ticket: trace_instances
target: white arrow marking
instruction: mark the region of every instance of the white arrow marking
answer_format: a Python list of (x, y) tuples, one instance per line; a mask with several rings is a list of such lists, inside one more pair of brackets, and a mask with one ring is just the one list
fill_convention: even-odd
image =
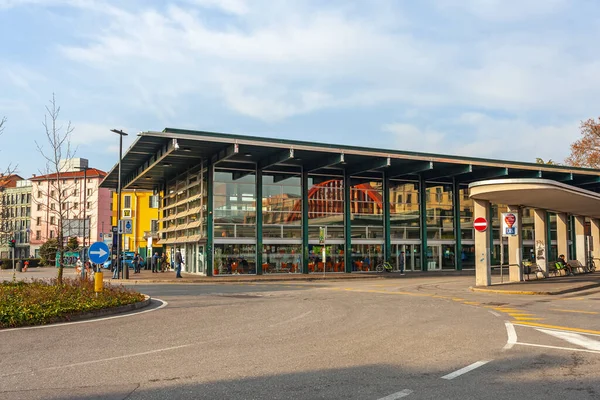
[(98, 249), (100, 250), (94, 251), (90, 251), (90, 254), (99, 255), (99, 257), (103, 257), (104, 255), (109, 254), (102, 248)]
[(580, 334), (568, 332), (557, 331), (542, 329), (536, 329), (536, 330), (566, 341), (570, 343), (584, 348), (590, 350), (600, 351), (600, 342), (596, 340), (591, 339)]

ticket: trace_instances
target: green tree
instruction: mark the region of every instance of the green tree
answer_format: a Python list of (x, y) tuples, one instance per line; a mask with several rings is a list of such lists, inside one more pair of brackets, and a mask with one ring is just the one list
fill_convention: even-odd
[(67, 245), (67, 249), (74, 251), (78, 249), (79, 247), (79, 242), (77, 237), (70, 237), (68, 240)]
[(56, 257), (56, 254), (58, 250), (58, 242), (56, 238), (50, 238), (40, 247), (39, 251), (40, 257), (40, 261), (42, 265), (54, 265)]
[(537, 164), (554, 165), (561, 165), (555, 162), (551, 159), (550, 159), (547, 161), (545, 161), (541, 158), (536, 158), (536, 162)]

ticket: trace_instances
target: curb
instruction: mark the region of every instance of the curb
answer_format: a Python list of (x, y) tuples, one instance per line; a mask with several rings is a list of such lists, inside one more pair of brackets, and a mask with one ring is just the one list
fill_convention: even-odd
[(123, 313), (140, 309), (146, 307), (150, 304), (151, 300), (151, 296), (144, 295), (146, 300), (139, 302), (121, 306), (106, 309), (96, 310), (74, 315), (69, 317), (65, 322), (72, 322), (94, 318), (101, 317)]
[(516, 295), (559, 295), (573, 293), (586, 290), (600, 287), (600, 284), (590, 284), (588, 285), (567, 289), (552, 291), (525, 291), (511, 290), (491, 289), (487, 289), (475, 287), (470, 287), (469, 289), (474, 292), (487, 293), (501, 294)]

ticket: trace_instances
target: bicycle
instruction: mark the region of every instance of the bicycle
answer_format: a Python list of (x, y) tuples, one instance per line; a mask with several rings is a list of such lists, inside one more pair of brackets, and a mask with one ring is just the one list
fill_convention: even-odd
[(376, 266), (376, 270), (377, 272), (381, 272), (385, 271), (389, 273), (390, 272), (392, 272), (393, 268), (391, 264), (388, 262), (384, 262)]
[(596, 268), (595, 263), (594, 261), (590, 259), (588, 262), (587, 268), (588, 272), (595, 272)]

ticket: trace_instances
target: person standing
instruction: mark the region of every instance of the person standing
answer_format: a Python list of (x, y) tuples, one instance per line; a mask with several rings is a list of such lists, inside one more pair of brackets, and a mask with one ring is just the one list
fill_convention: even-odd
[(158, 252), (155, 252), (153, 256), (152, 255), (151, 266), (152, 273), (154, 273), (158, 272), (158, 267), (159, 259)]
[(404, 275), (405, 263), (405, 252), (403, 251), (401, 251), (399, 256), (399, 260), (400, 274), (403, 275)]
[(83, 264), (80, 258), (78, 256), (76, 263), (76, 268), (79, 269), (80, 273), (80, 275), (81, 279), (85, 279), (85, 269), (83, 266)]
[(182, 255), (179, 248), (178, 248), (175, 254), (175, 262), (176, 278), (182, 278), (181, 274), (181, 270), (183, 262)]
[(135, 253), (133, 260), (134, 269), (134, 273), (138, 273), (140, 272), (139, 263), (140, 262), (139, 255), (138, 253)]

